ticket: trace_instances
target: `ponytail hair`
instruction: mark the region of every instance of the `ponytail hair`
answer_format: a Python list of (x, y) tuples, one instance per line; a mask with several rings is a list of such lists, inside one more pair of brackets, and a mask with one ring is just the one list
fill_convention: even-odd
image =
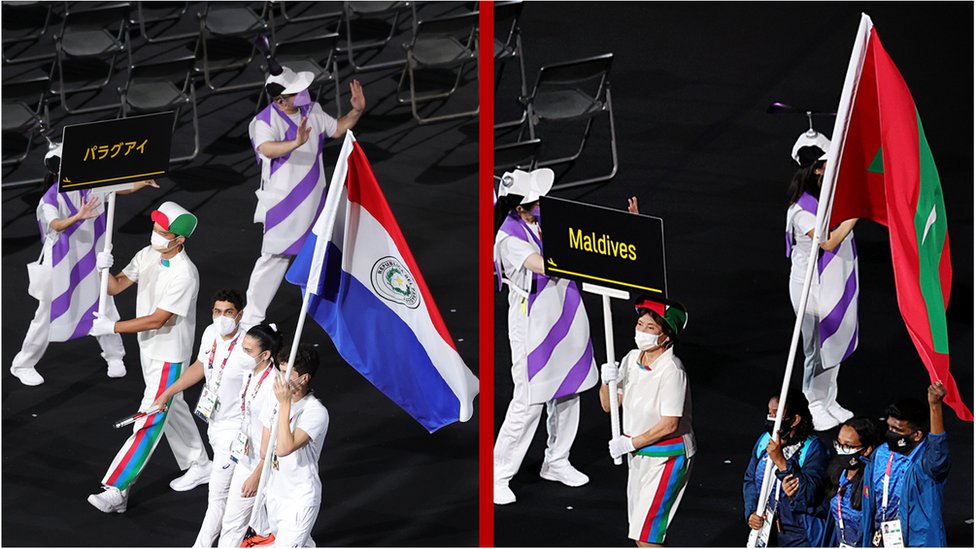
[(270, 356), (272, 360), (276, 357), (281, 349), (283, 342), (283, 337), (274, 324), (269, 324), (263, 323), (254, 326), (249, 329), (246, 335), (251, 337), (256, 340), (261, 351), (270, 351)]

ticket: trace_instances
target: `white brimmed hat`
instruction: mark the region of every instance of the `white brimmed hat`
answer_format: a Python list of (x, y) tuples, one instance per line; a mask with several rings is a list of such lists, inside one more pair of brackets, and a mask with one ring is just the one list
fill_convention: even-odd
[(503, 174), (498, 193), (498, 198), (511, 194), (524, 197), (519, 204), (527, 204), (537, 201), (541, 197), (546, 195), (552, 187), (554, 180), (554, 172), (549, 167), (528, 172), (517, 170)]
[(827, 153), (830, 147), (830, 140), (822, 134), (813, 130), (809, 130), (800, 135), (793, 147), (791, 157), (801, 166), (807, 166), (814, 162), (827, 159)]
[(266, 87), (272, 84), (276, 84), (284, 89), (273, 95), (292, 94), (296, 94), (308, 88), (314, 79), (314, 74), (309, 71), (302, 71), (297, 73), (291, 69), (283, 66), (281, 74), (269, 76), (266, 82)]

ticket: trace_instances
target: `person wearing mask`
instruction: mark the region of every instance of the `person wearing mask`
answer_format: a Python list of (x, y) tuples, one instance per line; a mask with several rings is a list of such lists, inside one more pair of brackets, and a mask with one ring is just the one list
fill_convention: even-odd
[[(150, 214), (153, 224), (149, 245), (137, 253), (126, 267), (117, 275), (108, 274), (108, 294), (115, 296), (136, 283), (136, 318), (119, 322), (95, 312), (90, 334), (97, 337), (115, 333), (137, 333), (145, 387), (139, 411), (146, 412), (163, 392), (178, 379), (192, 353), (195, 325), (195, 311), (200, 275), (183, 247), (197, 225), (197, 217), (174, 202), (166, 201)], [(168, 410), (144, 417), (133, 424), (133, 432), (116, 455), (102, 481), (103, 491), (88, 497), (89, 503), (105, 513), (123, 513), (126, 509), (129, 491), (147, 463), (164, 433), (181, 470), (200, 469), (209, 470), (210, 460), (186, 402), (177, 393), (168, 405)], [(97, 260), (100, 268), (113, 266), (113, 258), (109, 252), (99, 252)]]
[(276, 371), (275, 359), (282, 345), (282, 336), (274, 325), (260, 324), (249, 329), (241, 342), (241, 353), (237, 354), (235, 365), (244, 375), (239, 401), (240, 418), (230, 449), (230, 457), (235, 463), (220, 531), (218, 547), (239, 547), (247, 530), (262, 472), (268, 441), (263, 435), (262, 413), (274, 406), (273, 384)]
[(245, 305), (243, 294), (233, 289), (220, 289), (212, 297), (212, 324), (206, 328), (201, 339), (196, 361), (155, 401), (153, 405), (163, 407), (175, 394), (180, 393), (204, 380), (205, 385), (194, 411), (195, 415), (207, 423), (207, 432), (214, 456), (209, 470), (192, 467), (185, 476), (173, 481), (170, 485), (176, 491), (186, 491), (204, 482), (209, 482), (207, 511), (193, 547), (211, 547), (219, 535), (235, 464), (230, 455), (230, 448), (239, 430), (241, 418), (240, 394), (245, 372), (238, 367), (244, 334), (239, 322)]
[(318, 464), (329, 425), (329, 412), (312, 393), (310, 383), (319, 365), (318, 354), (311, 345), (299, 345), (289, 380), (284, 378), (290, 351), (287, 347), (279, 353), (280, 372), (274, 381), (273, 389), (277, 403), (276, 410), (266, 409), (264, 419), (264, 436), (270, 440), (270, 431), (276, 421), (277, 425), (270, 475), (266, 489), (268, 521), (276, 546), (291, 547), (315, 547), (311, 532), (320, 509), (322, 488)]
[(846, 421), (840, 428), (834, 443), (835, 455), (834, 460), (828, 470), (828, 478), (830, 485), (827, 491), (831, 516), (834, 522), (835, 536), (833, 546), (846, 547), (862, 547), (861, 531), (864, 487), (864, 474), (866, 465), (870, 460), (872, 453), (880, 441), (880, 432), (876, 421), (866, 417), (855, 417)]
[(809, 403), (814, 428), (818, 431), (828, 430), (852, 417), (852, 413), (837, 402), (837, 382), (840, 365), (857, 346), (857, 276), (858, 268), (852, 232), (857, 219), (846, 220), (831, 231), (827, 240), (821, 243), (817, 257), (812, 258), (810, 253), (817, 220), (818, 198), (826, 167), (825, 160), (831, 141), (811, 128), (799, 137), (793, 148), (792, 157), (799, 166), (790, 184), (786, 228), (786, 254), (791, 260), (789, 283), (790, 298), (796, 314), (801, 314), (798, 309), (808, 265), (811, 260), (817, 261), (818, 267), (814, 275), (801, 326), (804, 361), (802, 389)]
[(307, 71), (297, 72), (282, 66), (282, 73), (268, 77), (265, 89), (272, 102), (249, 123), (248, 133), (261, 169), (261, 186), (256, 192), (258, 201), (253, 222), (263, 224), (263, 238), (260, 255), (253, 268), (246, 294), (248, 305), (242, 324), (252, 326), (262, 322), (286, 272), (291, 258), (298, 254), (324, 204), (327, 184), (323, 163), (323, 148), (327, 138), (339, 138), (356, 125), (365, 109), (366, 102), (359, 80), (354, 80), (350, 85), (352, 111), (337, 120), (324, 112), (318, 103), (311, 100), (308, 89), (315, 75)]
[(674, 355), (673, 345), (687, 324), (687, 312), (678, 304), (667, 305), (643, 296), (635, 304), (638, 316), (635, 331), (636, 348), (624, 357), (619, 368), (613, 364), (604, 364), (602, 368), (601, 403), (605, 412), (610, 412), (609, 384), (616, 379), (623, 409), (622, 434), (609, 442), (610, 456), (615, 459), (626, 454), (628, 458), (628, 478), (627, 489), (629, 529), (627, 535), (641, 547), (661, 546), (683, 496), (695, 451), (695, 440), (691, 423), (692, 419), (691, 396), (686, 372), (680, 359)]
[(945, 547), (946, 533), (942, 515), (944, 486), (950, 469), (950, 453), (943, 420), (942, 404), (946, 391), (941, 382), (937, 381), (928, 387), (928, 404), (916, 399), (905, 399), (891, 405), (886, 409), (887, 422), (886, 443), (879, 445), (865, 472), (865, 504), (862, 508), (862, 534), (865, 546)]
[[(516, 498), (508, 483), (518, 471), (533, 438), (543, 410), (547, 412), (547, 448), (539, 476), (574, 488), (586, 484), (590, 479), (570, 464), (569, 455), (578, 430), (580, 408), (579, 393), (595, 385), (598, 381), (586, 313), (575, 281), (545, 277), (540, 225), (539, 199), (551, 189), (554, 178), (553, 170), (543, 169), (529, 173), (520, 171), (505, 174), (499, 188), (498, 213), (505, 215), (496, 235), (494, 249), (499, 282), (509, 286), (508, 333), (511, 347), (513, 395), (494, 444), (494, 503), (500, 505), (515, 503)], [(560, 317), (572, 319), (570, 325), (552, 329)], [(551, 339), (546, 336), (551, 331), (560, 337)], [(560, 353), (551, 352), (557, 345)]]
[[(29, 326), (20, 351), (13, 359), (10, 371), (23, 385), (34, 386), (44, 383), (44, 378), (35, 370), (50, 342), (61, 342), (89, 335), (93, 317), (88, 313), (98, 305), (100, 285), (95, 259), (97, 253), (103, 249), (106, 218), (101, 203), (104, 195), (93, 189), (59, 192), (58, 176), (62, 146), (57, 143), (45, 156), (47, 190), (41, 198), (36, 211), (42, 242), (41, 259), (33, 273), (30, 269), (31, 287), (37, 288), (32, 294), (39, 302), (35, 315)], [(121, 335), (113, 333), (96, 337), (102, 351), (101, 356), (106, 361), (108, 378), (125, 377), (124, 350)], [(147, 186), (160, 188), (153, 179), (134, 183), (132, 190), (116, 191), (120, 195), (135, 192)], [(119, 318), (114, 299), (110, 297), (106, 302), (107, 314), (113, 318)]]
[[(829, 543), (831, 536), (824, 498), (830, 452), (814, 434), (811, 416), (806, 399), (800, 391), (791, 388), (788, 393), (778, 438), (771, 436), (779, 406), (779, 395), (772, 397), (769, 402), (766, 423), (767, 431), (761, 435), (754, 446), (743, 480), (743, 492), (746, 522), (752, 530), (761, 530), (760, 538), (767, 538), (767, 546), (792, 547), (819, 547)], [(769, 460), (773, 461), (775, 478), (771, 483), (765, 511), (762, 515), (756, 513), (760, 492), (762, 488), (766, 465)]]

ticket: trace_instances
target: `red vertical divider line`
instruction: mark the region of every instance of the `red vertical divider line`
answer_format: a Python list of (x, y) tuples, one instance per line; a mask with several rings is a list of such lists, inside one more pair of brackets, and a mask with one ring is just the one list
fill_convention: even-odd
[(478, 292), (480, 409), (479, 420), (479, 547), (494, 547), (493, 461), (494, 417), (494, 390), (493, 269), (493, 202), (494, 88), (494, 32), (493, 3), (489, 1), (479, 1), (479, 60), (478, 67), (480, 112), (479, 116), (478, 239)]

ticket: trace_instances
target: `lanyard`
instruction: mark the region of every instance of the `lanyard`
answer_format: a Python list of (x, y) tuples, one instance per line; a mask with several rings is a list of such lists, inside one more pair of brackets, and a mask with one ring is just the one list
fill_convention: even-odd
[(882, 512), (882, 523), (886, 520), (886, 515), (889, 498), (889, 485), (894, 453), (890, 453), (883, 480)]
[[(843, 484), (843, 479), (837, 494), (837, 519), (840, 532), (840, 542), (842, 545), (846, 545), (845, 535), (844, 537), (845, 529), (841, 501), (847, 488), (851, 486), (849, 479), (847, 484)], [(842, 476), (846, 477), (846, 473)]]
[(245, 384), (242, 394), (241, 410), (244, 415), (243, 419), (246, 423), (250, 418), (251, 405), (247, 405), (256, 397), (261, 385), (270, 373), (272, 369), (272, 365), (269, 361), (268, 367), (264, 370), (253, 391), (250, 399), (247, 398), (247, 392), (253, 373), (248, 376), (247, 384)]
[[(242, 333), (239, 330), (237, 336), (231, 341), (226, 354), (221, 363), (217, 378), (214, 383), (214, 392), (218, 390), (226, 363)], [(218, 335), (214, 340), (208, 362), (208, 370), (213, 369), (213, 361), (217, 348)]]

